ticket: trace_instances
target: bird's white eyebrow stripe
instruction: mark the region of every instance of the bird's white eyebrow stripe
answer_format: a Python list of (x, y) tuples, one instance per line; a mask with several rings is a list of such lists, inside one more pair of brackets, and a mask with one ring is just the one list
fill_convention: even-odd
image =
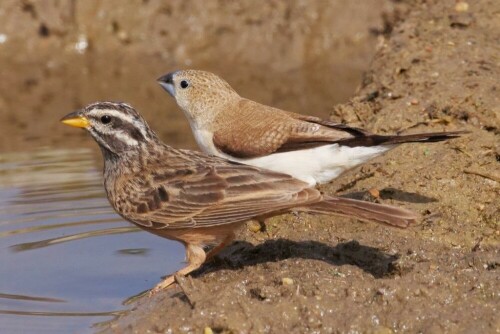
[(132, 116), (128, 115), (121, 111), (110, 109), (93, 109), (90, 113), (90, 114), (94, 114), (95, 116), (100, 117), (98, 116), (108, 115), (116, 117), (127, 120), (131, 123), (133, 123), (134, 119)]
[(93, 110), (89, 113), (92, 115), (92, 114), (97, 117), (100, 117), (104, 115), (108, 115), (119, 118), (129, 123), (134, 125), (137, 129), (138, 128), (144, 138), (148, 138), (148, 134), (146, 130), (146, 128), (144, 124), (141, 120), (136, 118), (121, 111), (110, 109), (91, 109)]

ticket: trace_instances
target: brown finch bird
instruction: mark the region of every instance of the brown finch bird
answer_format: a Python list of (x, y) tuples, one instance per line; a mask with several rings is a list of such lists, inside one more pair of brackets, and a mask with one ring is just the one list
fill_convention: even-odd
[[(176, 274), (187, 275), (234, 240), (235, 230), (245, 222), (254, 218), (263, 218), (281, 214), (292, 209), (305, 212), (342, 215), (404, 228), (415, 222), (418, 215), (405, 209), (351, 199), (325, 196), (308, 184), (289, 175), (239, 163), (193, 151), (176, 149), (162, 143), (145, 121), (131, 106), (121, 103), (99, 102), (67, 115), (60, 120), (65, 124), (86, 129), (100, 146), (104, 160), (104, 185), (110, 204), (122, 217), (147, 231), (163, 237), (181, 242), (185, 245), (188, 265)], [(174, 282), (173, 274), (157, 286), (155, 290), (167, 287)], [(214, 247), (207, 255), (203, 248), (207, 246)]]
[(170, 73), (158, 79), (159, 84), (174, 97), (179, 107), (184, 111), (199, 146), (205, 153), (291, 175), (311, 185), (328, 182), (347, 170), (379, 155), (402, 143), (413, 142), (435, 142), (457, 137), (464, 132), (445, 132), (402, 135), (376, 135), (364, 130), (310, 116), (284, 111), (243, 98), (225, 81), (212, 73), (194, 70), (183, 70)]

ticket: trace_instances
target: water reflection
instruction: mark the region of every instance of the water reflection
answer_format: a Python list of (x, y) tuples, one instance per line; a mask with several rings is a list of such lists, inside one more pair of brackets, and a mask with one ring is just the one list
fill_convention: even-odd
[(48, 302), (65, 302), (65, 300), (53, 298), (41, 297), (29, 296), (0, 293), (0, 298), (12, 299), (23, 300), (37, 301)]
[(11, 249), (17, 252), (22, 251), (30, 250), (49, 246), (57, 244), (76, 240), (91, 237), (108, 235), (119, 234), (134, 232), (139, 232), (140, 230), (136, 227), (125, 227), (111, 228), (102, 230), (98, 230), (80, 233), (62, 237), (54, 238), (32, 242), (24, 243), (10, 246)]
[(80, 332), (91, 331), (92, 324), (108, 320), (126, 310), (122, 304), (127, 300), (154, 286), (162, 276), (178, 268), (183, 258), (182, 246), (142, 231), (125, 221), (113, 212), (104, 196), (100, 171), (90, 150), (69, 151), (41, 150), (36, 152), (4, 154), (0, 157), (0, 332), (14, 333), (19, 332), (55, 333)]

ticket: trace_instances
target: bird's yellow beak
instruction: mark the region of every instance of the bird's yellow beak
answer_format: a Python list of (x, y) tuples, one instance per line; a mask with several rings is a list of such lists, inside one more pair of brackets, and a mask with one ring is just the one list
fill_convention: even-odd
[(80, 115), (79, 116), (79, 112), (73, 112), (63, 117), (60, 121), (64, 124), (74, 127), (83, 128), (87, 128), (90, 124), (88, 119)]

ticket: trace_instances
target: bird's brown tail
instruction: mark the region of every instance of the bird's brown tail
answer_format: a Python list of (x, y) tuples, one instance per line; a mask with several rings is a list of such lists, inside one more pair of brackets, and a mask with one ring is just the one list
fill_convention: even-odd
[(323, 214), (333, 214), (360, 219), (360, 220), (377, 222), (401, 228), (406, 228), (410, 225), (415, 223), (419, 217), (417, 214), (409, 210), (392, 206), (351, 199), (347, 198), (333, 197), (326, 197), (320, 202), (314, 203), (303, 208), (305, 212)]
[(438, 142), (459, 137), (464, 134), (469, 133), (468, 131), (455, 131), (453, 132), (445, 132), (425, 133), (402, 135), (372, 135), (360, 136), (346, 139), (340, 142), (342, 145), (351, 146), (367, 146), (386, 145), (406, 143), (417, 142)]

